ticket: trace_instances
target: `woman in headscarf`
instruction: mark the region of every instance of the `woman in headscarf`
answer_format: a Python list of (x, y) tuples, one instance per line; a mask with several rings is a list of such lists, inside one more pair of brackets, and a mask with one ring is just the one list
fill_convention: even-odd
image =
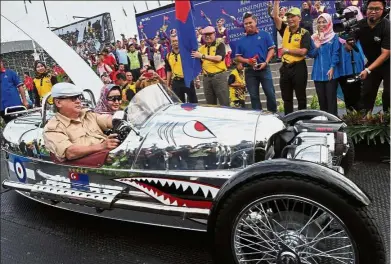
[(104, 86), (101, 90), (100, 98), (94, 111), (97, 113), (113, 114), (120, 109), (120, 108), (122, 101), (121, 88), (118, 86), (113, 84), (109, 84)]
[[(35, 73), (35, 77), (33, 80), (34, 90), (35, 96), (36, 94), (35, 105), (37, 106), (41, 106), (42, 99), (49, 93), (50, 93), (53, 85), (57, 83), (57, 78), (52, 74), (50, 72), (46, 65), (41, 61), (35, 61), (34, 66)], [(49, 101), (49, 104), (53, 104), (53, 99), (49, 97), (48, 103)]]
[(313, 34), (312, 37), (315, 47), (308, 55), (314, 59), (312, 74), (312, 78), (314, 81), (317, 94), (319, 101), (321, 111), (322, 110), (330, 113), (336, 115), (338, 114), (337, 103), (337, 90), (338, 84), (337, 79), (339, 75), (337, 66), (339, 62), (340, 54), (340, 44), (339, 39), (333, 30), (332, 17), (326, 13), (322, 13), (317, 20), (317, 33)]
[[(345, 49), (346, 39), (339, 38), (340, 43), (341, 43), (340, 62), (338, 65), (338, 70), (341, 76), (338, 78), (338, 82), (342, 90), (346, 108), (347, 112), (355, 109), (359, 109), (359, 103), (361, 91), (361, 80), (355, 78), (365, 67), (365, 57), (361, 45), (359, 41), (355, 42), (355, 49), (351, 50)], [(359, 9), (359, 7), (353, 6), (348, 6), (344, 11), (344, 13), (353, 11), (357, 11), (356, 19), (359, 20), (363, 19), (363, 15)], [(352, 63), (352, 58), (353, 56), (354, 66)]]

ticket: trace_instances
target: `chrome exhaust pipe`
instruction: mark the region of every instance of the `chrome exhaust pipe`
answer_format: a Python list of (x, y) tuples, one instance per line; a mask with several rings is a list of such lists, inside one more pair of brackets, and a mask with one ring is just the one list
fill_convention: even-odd
[(116, 198), (118, 194), (112, 195), (109, 194), (95, 193), (84, 191), (42, 184), (30, 184), (4, 180), (2, 186), (5, 188), (29, 193), (31, 197), (40, 198), (57, 202), (61, 202), (74, 204), (96, 208), (100, 210), (120, 208), (121, 209), (130, 210), (176, 216), (181, 216), (184, 218), (194, 218), (207, 219), (210, 212), (210, 209), (195, 208), (181, 207), (165, 205), (155, 203), (126, 199), (120, 199)]

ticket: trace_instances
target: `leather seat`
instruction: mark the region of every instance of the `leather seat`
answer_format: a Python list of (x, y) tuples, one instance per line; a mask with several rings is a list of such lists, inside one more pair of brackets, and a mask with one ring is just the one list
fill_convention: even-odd
[(107, 157), (110, 151), (111, 150), (105, 150), (103, 151), (97, 152), (81, 158), (73, 160), (69, 160), (61, 161), (52, 153), (50, 153), (50, 157), (52, 162), (59, 164), (84, 167), (98, 168), (104, 165)]

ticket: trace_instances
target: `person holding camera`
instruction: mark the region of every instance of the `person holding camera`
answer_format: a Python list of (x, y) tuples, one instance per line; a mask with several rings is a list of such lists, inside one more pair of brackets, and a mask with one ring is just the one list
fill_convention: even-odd
[[(361, 79), (363, 80), (363, 87), (360, 98), (359, 106), (359, 110), (372, 111), (374, 106), (378, 90), (382, 80), (384, 89), (382, 97), (383, 105), (383, 111), (389, 111), (390, 103), (390, 22), (384, 17), (387, 13), (385, 0), (368, 0), (367, 4), (366, 13), (367, 18), (358, 22), (359, 31), (357, 33), (356, 38), (360, 41), (365, 55), (368, 60), (364, 70), (359, 74)], [(349, 43), (346, 47), (351, 50), (354, 47)]]
[[(346, 46), (347, 39), (339, 38), (341, 44), (340, 55), (340, 61), (337, 66), (340, 76), (338, 79), (338, 82), (341, 87), (343, 94), (345, 104), (347, 111), (350, 111), (359, 109), (358, 105), (360, 98), (362, 81), (358, 75), (360, 73), (364, 70), (365, 62), (365, 57), (359, 40), (355, 44), (356, 49), (349, 50)], [(355, 18), (359, 21), (363, 19), (363, 16), (359, 8), (355, 6), (349, 6), (342, 12), (346, 14), (346, 13), (354, 11), (357, 11)]]

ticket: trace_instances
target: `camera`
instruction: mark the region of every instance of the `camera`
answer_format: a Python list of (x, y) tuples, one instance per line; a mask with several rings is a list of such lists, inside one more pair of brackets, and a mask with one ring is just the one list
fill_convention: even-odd
[[(334, 24), (333, 28), (335, 33), (336, 33), (340, 36), (339, 37), (347, 41), (347, 42), (351, 42), (354, 41), (354, 37), (356, 32), (359, 31), (358, 21), (356, 17), (357, 13), (358, 15), (358, 10), (354, 10), (346, 12), (345, 9), (347, 8), (342, 0), (336, 0), (335, 3), (336, 14), (332, 17), (336, 20), (339, 20), (339, 22)], [(358, 51), (357, 47), (353, 46), (354, 50), (358, 52)]]
[[(355, 37), (356, 33), (360, 30), (356, 16), (358, 15), (358, 10), (353, 10), (349, 11), (349, 7), (345, 6), (344, 1), (336, 0), (335, 3), (336, 14), (332, 17), (336, 20), (340, 20), (336, 24), (335, 22), (333, 27), (334, 31), (338, 36), (346, 41), (350, 45), (351, 45), (354, 51), (359, 52), (359, 50), (355, 44)], [(348, 78), (347, 81), (349, 83), (362, 82), (360, 77), (355, 71), (355, 65), (356, 63), (353, 55), (353, 51), (351, 51), (351, 60), (353, 71), (352, 77)]]

